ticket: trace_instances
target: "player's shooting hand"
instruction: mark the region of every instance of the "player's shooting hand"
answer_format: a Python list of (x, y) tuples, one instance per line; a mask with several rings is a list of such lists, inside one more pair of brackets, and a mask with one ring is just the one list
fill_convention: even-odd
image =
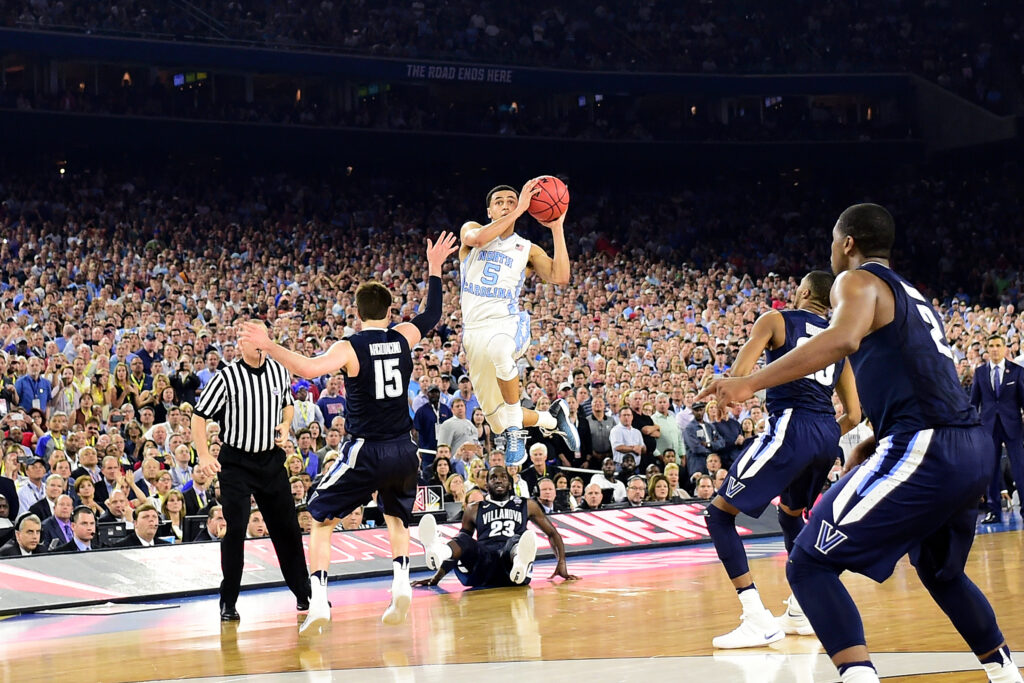
[(578, 576), (569, 574), (567, 568), (565, 561), (559, 561), (553, 573), (548, 579), (553, 579), (557, 576), (570, 581), (579, 580)]
[(702, 401), (710, 397), (715, 398), (720, 405), (736, 404), (752, 397), (754, 393), (748, 377), (724, 378), (714, 380), (698, 394), (695, 401)]
[(524, 185), (519, 195), (517, 206), (515, 210), (515, 215), (520, 216), (528, 211), (532, 198), (540, 192), (539, 183), (542, 177), (538, 177), (527, 181)]
[(560, 216), (552, 221), (547, 222), (539, 221), (541, 225), (553, 230), (558, 229), (562, 229), (566, 218), (567, 213), (567, 209)]
[(444, 231), (439, 235), (436, 243), (427, 238), (427, 258), (429, 266), (430, 274), (440, 276), (444, 262), (458, 247), (456, 235), (452, 232)]

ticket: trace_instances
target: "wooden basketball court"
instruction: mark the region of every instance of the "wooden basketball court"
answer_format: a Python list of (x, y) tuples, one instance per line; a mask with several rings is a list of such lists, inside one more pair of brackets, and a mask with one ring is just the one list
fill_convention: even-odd
[[(712, 680), (718, 683), (737, 681), (837, 681), (838, 677), (813, 637), (790, 637), (762, 650), (712, 651), (711, 638), (736, 626), (740, 607), (710, 545), (667, 550), (588, 557), (570, 561), (570, 571), (584, 577), (576, 583), (548, 582), (551, 563), (538, 564), (532, 589), (465, 591), (451, 576), (436, 589), (417, 589), (408, 623), (396, 629), (379, 624), (388, 600), (388, 580), (331, 583), (334, 622), (321, 634), (299, 637), (293, 597), (283, 589), (244, 593), (239, 602), (240, 625), (220, 625), (216, 597), (180, 601), (168, 609), (116, 615), (33, 615), (0, 620), (0, 680), (17, 682), (51, 680), (76, 682), (195, 678), (253, 680), (264, 674), (298, 672), (271, 680), (421, 681), (464, 679), (522, 680), (543, 675), (544, 680)], [(860, 576), (843, 577), (864, 615), (868, 641), (882, 676), (893, 681), (961, 682), (986, 680), (956, 632), (920, 586), (905, 558), (893, 578), (881, 587)], [(978, 536), (968, 573), (991, 598), (1011, 648), (1024, 652), (1024, 532), (1018, 530)], [(787, 595), (781, 541), (751, 543), (751, 566), (766, 605), (778, 614)]]

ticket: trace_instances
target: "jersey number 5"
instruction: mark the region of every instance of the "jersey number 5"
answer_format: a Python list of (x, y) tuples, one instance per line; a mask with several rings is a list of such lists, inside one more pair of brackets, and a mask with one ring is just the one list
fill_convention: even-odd
[(402, 392), (399, 364), (400, 360), (396, 358), (390, 358), (388, 359), (379, 359), (374, 362), (375, 376), (376, 399), (381, 400), (388, 398), (394, 398), (400, 396)]
[(484, 276), (481, 279), (481, 284), (488, 286), (492, 286), (497, 284), (501, 267), (501, 264), (493, 261), (485, 263), (482, 271)]

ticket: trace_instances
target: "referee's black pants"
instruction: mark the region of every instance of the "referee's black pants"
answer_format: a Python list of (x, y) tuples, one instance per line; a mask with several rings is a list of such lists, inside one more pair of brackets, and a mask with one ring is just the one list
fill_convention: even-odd
[(285, 582), (297, 598), (309, 598), (309, 587), (307, 570), (296, 512), (284, 463), (284, 451), (278, 448), (258, 453), (248, 453), (223, 444), (219, 457), (221, 468), (219, 479), (221, 491), (221, 503), (226, 524), (226, 532), (221, 542), (221, 562), (223, 577), (220, 593), (222, 604), (235, 605), (239, 594), (244, 561), (244, 545), (250, 511), (250, 495), (254, 496), (274, 546)]

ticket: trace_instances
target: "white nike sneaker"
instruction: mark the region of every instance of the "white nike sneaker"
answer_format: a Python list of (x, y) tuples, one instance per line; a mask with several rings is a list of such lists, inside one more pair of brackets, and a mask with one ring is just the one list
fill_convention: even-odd
[(428, 568), (435, 571), (440, 567), (442, 561), (439, 557), (438, 549), (439, 543), (436, 521), (432, 515), (427, 514), (422, 517), (419, 523), (418, 529), (419, 533), (419, 541), (424, 550), (426, 563)]
[(795, 597), (791, 594), (790, 598), (783, 602), (788, 605), (784, 613), (775, 619), (779, 628), (789, 635), (801, 635), (805, 636), (814, 635), (814, 630), (808, 619), (803, 613)]
[(775, 622), (775, 617), (766, 609), (758, 614), (741, 614), (741, 625), (728, 634), (716, 637), (712, 641), (713, 647), (721, 649), (732, 649), (762, 647), (785, 638), (785, 633)]
[(325, 599), (324, 601), (313, 599), (310, 604), (309, 610), (305, 619), (299, 629), (299, 634), (304, 634), (311, 630), (315, 630), (326, 626), (331, 620), (331, 606)]
[(509, 575), (512, 582), (518, 585), (524, 583), (530, 576), (537, 551), (537, 542), (536, 533), (531, 529), (527, 529), (520, 538), (517, 548), (516, 554), (513, 560), (513, 565)]
[(403, 580), (393, 580), (392, 591), (392, 599), (389, 606), (382, 616), (382, 622), (387, 625), (395, 626), (400, 625), (405, 621), (407, 615), (411, 604), (412, 592), (411, 585), (407, 579)]

